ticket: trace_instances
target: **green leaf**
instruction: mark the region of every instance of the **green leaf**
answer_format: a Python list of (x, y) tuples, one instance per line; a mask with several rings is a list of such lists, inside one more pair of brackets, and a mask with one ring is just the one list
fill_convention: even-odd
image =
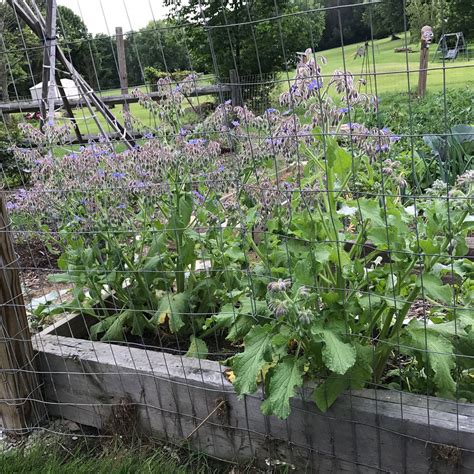
[(354, 364), (356, 360), (356, 350), (351, 344), (342, 342), (334, 332), (327, 330), (323, 330), (321, 335), (325, 345), (322, 352), (323, 356), (323, 360), (327, 368), (338, 374), (345, 374)]
[(232, 360), (232, 365), (236, 378), (234, 384), (236, 391), (239, 395), (254, 393), (257, 388), (257, 376), (267, 362), (271, 362), (271, 351), (272, 347), (271, 342), (273, 335), (272, 326), (268, 324), (263, 326), (258, 326), (252, 329), (244, 339), (245, 351), (235, 356)]
[(363, 199), (359, 199), (358, 203), (359, 205), (360, 211), (364, 220), (370, 220), (373, 226), (378, 227), (385, 227), (385, 222), (381, 215), (381, 210), (379, 205), (377, 201), (373, 200)]
[(418, 277), (415, 284), (419, 287), (423, 286), (424, 290), (428, 296), (438, 301), (448, 304), (452, 302), (453, 297), (452, 288), (448, 285), (443, 285), (441, 279), (436, 276), (432, 274), (423, 274)]
[(313, 253), (314, 257), (316, 261), (323, 264), (328, 262), (330, 258), (331, 254), (331, 248), (328, 246), (324, 245), (316, 244)]
[(189, 297), (187, 293), (182, 293), (174, 294), (166, 293), (160, 301), (158, 309), (150, 322), (155, 325), (160, 325), (165, 323), (168, 321), (170, 329), (173, 333), (178, 332), (184, 325), (183, 316), (189, 311)]
[(314, 285), (314, 276), (311, 271), (311, 266), (308, 261), (300, 260), (295, 263), (294, 272), (295, 281), (303, 285)]
[(336, 401), (340, 394), (344, 392), (350, 385), (350, 377), (336, 374), (331, 374), (325, 381), (318, 385), (314, 392), (314, 397), (316, 405), (321, 411), (326, 412), (329, 407)]
[(340, 177), (345, 175), (347, 171), (351, 169), (352, 165), (352, 158), (351, 154), (341, 147), (338, 146), (335, 150), (335, 156), (334, 169), (335, 173), (339, 175)]
[(190, 345), (188, 350), (186, 354), (187, 357), (191, 357), (201, 359), (206, 359), (208, 355), (208, 349), (207, 345), (205, 341), (191, 334), (190, 339)]
[(124, 327), (128, 319), (131, 314), (130, 311), (124, 311), (118, 315), (113, 317), (114, 319), (112, 323), (107, 330), (104, 335), (101, 339), (103, 341), (124, 341)]
[(295, 395), (295, 388), (302, 386), (303, 382), (304, 367), (304, 363), (302, 359), (298, 359), (294, 356), (288, 355), (267, 373), (267, 399), (262, 403), (261, 408), (262, 412), (266, 415), (275, 415), (281, 419), (287, 418), (290, 413), (290, 398)]
[(436, 394), (441, 397), (453, 398), (456, 390), (456, 384), (452, 376), (451, 371), (455, 369), (456, 363), (453, 344), (444, 336), (431, 330), (427, 330), (424, 326), (415, 321), (407, 326), (407, 332), (410, 339), (409, 344), (416, 352), (421, 351), (420, 355), (428, 364), (434, 374), (432, 379), (436, 387)]
[(318, 385), (314, 392), (314, 396), (315, 402), (320, 410), (324, 412), (335, 402), (339, 395), (347, 389), (362, 389), (371, 378), (372, 372), (371, 364), (373, 357), (372, 348), (355, 343), (355, 348), (357, 356), (355, 365), (343, 375), (337, 374), (331, 374), (325, 381)]

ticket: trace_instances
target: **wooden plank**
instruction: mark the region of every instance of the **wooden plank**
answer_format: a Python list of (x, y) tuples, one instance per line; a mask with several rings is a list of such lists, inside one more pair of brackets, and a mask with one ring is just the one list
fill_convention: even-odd
[[(27, 101), (20, 101), (5, 103), (0, 103), (0, 110), (3, 114), (37, 111), (40, 107), (40, 100), (29, 100)], [(224, 92), (230, 92), (230, 86), (226, 85), (209, 85), (197, 87), (189, 94), (189, 97), (195, 97), (207, 95), (215, 95)], [(124, 95), (110, 96), (101, 96), (101, 101), (106, 105), (114, 105), (126, 103), (138, 103), (138, 98), (129, 94)], [(70, 100), (70, 105), (73, 107), (86, 107), (86, 102), (82, 99), (77, 99), (75, 100)], [(152, 99), (159, 101), (161, 96), (159, 92), (152, 92), (148, 94)], [(62, 101), (58, 100), (54, 104), (55, 107), (59, 107)]]
[[(122, 27), (116, 27), (116, 37), (117, 53), (118, 61), (119, 77), (122, 95), (128, 95), (128, 78), (126, 60), (125, 49), (125, 45)], [(125, 125), (128, 130), (132, 128), (129, 120), (128, 115), (130, 111), (129, 105), (126, 100), (123, 105), (123, 109), (125, 113)]]
[(30, 427), (36, 426), (45, 413), (44, 406), (39, 403), (42, 398), (39, 388), (39, 382), (35, 372), (33, 351), (24, 302), (20, 284), (18, 264), (11, 239), (7, 214), (3, 197), (0, 193), (0, 422), (4, 430), (18, 432), (26, 431)]
[(472, 405), (389, 391), (363, 390), (344, 394), (327, 413), (318, 412), (312, 400), (312, 386), (308, 384), (292, 402), (292, 413), (286, 421), (264, 416), (260, 410), (261, 398), (259, 394), (239, 400), (230, 384), (223, 375), (224, 367), (217, 362), (187, 358), (153, 351), (50, 335), (38, 335), (34, 341), (41, 363), (49, 413), (99, 428), (109, 427), (117, 408), (127, 402), (136, 414), (136, 430), (181, 444), (223, 399), (226, 403), (225, 410), (215, 412), (189, 440), (192, 446), (212, 455), (235, 461), (257, 458), (264, 465), (268, 459), (293, 465), (297, 472), (309, 471), (316, 472), (431, 472), (434, 465), (442, 472), (450, 472), (448, 464), (438, 458), (438, 443), (457, 447), (460, 455), (455, 466), (456, 472), (465, 473), (474, 471), (474, 409)]

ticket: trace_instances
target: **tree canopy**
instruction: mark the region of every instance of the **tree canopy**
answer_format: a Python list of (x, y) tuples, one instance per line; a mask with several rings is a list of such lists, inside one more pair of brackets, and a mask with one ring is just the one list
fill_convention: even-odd
[(170, 17), (177, 26), (182, 26), (195, 68), (199, 71), (216, 73), (222, 76), (227, 76), (230, 69), (236, 69), (240, 75), (247, 75), (271, 72), (284, 69), (295, 60), (297, 51), (303, 51), (308, 47), (316, 47), (320, 40), (324, 26), (324, 13), (311, 9), (318, 6), (314, 2), (298, 0), (282, 0), (276, 3), (272, 0), (209, 0), (205, 2), (198, 0), (191, 0), (184, 2), (167, 0), (167, 3), (172, 7)]

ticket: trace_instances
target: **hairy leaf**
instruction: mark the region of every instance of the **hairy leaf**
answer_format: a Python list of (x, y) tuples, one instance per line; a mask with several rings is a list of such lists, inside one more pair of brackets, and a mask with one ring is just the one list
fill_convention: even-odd
[(334, 332), (325, 329), (321, 334), (325, 345), (322, 352), (324, 362), (328, 369), (338, 374), (345, 374), (354, 364), (356, 360), (356, 350), (351, 344), (342, 342)]
[(237, 354), (233, 359), (232, 365), (236, 377), (234, 387), (239, 395), (254, 393), (257, 387), (257, 378), (258, 374), (266, 363), (271, 361), (271, 342), (273, 335), (272, 326), (268, 324), (263, 326), (258, 326), (252, 329), (244, 339), (245, 350), (242, 354)]
[(189, 311), (189, 297), (187, 293), (180, 293), (173, 295), (168, 293), (163, 296), (157, 310), (151, 321), (153, 325), (163, 324), (168, 321), (170, 329), (173, 333), (178, 332), (184, 325), (183, 316)]
[(420, 287), (423, 286), (424, 290), (428, 296), (438, 301), (448, 304), (451, 304), (453, 296), (451, 287), (448, 285), (443, 285), (441, 279), (436, 276), (432, 274), (423, 274), (423, 277), (419, 276), (416, 281), (416, 285)]
[(440, 333), (436, 332), (435, 326), (431, 326), (429, 331), (421, 324), (415, 321), (407, 326), (407, 331), (409, 338), (409, 344), (416, 352), (420, 351), (422, 357), (428, 364), (434, 373), (433, 380), (436, 387), (436, 392), (438, 396), (451, 398), (455, 395), (456, 384), (452, 376), (451, 372), (455, 367), (454, 345), (445, 337)]
[(303, 382), (304, 367), (304, 363), (302, 359), (297, 359), (295, 356), (289, 355), (279, 362), (276, 366), (271, 368), (267, 376), (267, 399), (262, 403), (261, 408), (262, 412), (267, 415), (275, 415), (281, 419), (287, 418), (290, 413), (290, 399), (295, 393), (295, 388), (302, 386)]
[(187, 357), (191, 357), (201, 359), (206, 359), (208, 355), (208, 349), (207, 345), (205, 341), (191, 334), (190, 339), (190, 345), (188, 350), (186, 354)]

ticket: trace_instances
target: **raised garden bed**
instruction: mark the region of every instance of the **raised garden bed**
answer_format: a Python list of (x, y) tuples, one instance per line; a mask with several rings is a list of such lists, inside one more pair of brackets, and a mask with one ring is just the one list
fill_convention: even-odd
[(362, 390), (345, 393), (326, 413), (320, 412), (311, 400), (311, 387), (307, 385), (291, 403), (293, 413), (284, 421), (262, 415), (260, 410), (261, 396), (247, 396), (239, 401), (231, 383), (226, 380), (223, 366), (217, 362), (189, 358), (142, 349), (86, 340), (90, 320), (79, 315), (67, 317), (35, 336), (34, 343), (44, 383), (45, 398), (49, 414), (101, 429), (117, 429), (126, 423), (126, 431), (156, 436), (179, 444), (189, 442), (191, 446), (217, 457), (234, 461), (256, 460), (264, 466), (286, 463), (298, 471), (339, 472), (474, 472), (474, 406), (436, 398), (384, 390)]

